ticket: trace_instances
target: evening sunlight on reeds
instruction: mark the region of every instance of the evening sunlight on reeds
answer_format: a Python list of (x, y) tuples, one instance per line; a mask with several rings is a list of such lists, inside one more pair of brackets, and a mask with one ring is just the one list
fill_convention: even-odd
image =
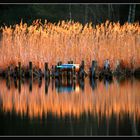
[(1, 27), (0, 42), (0, 53), (1, 51), (0, 60), (0, 68), (5, 68), (9, 65), (17, 65), (19, 61), (23, 66), (27, 66), (30, 60), (34, 65), (43, 69), (44, 67), (44, 62), (48, 62), (50, 67), (60, 61), (67, 64), (67, 61), (72, 60), (76, 63), (80, 63), (83, 59), (85, 62), (85, 69), (87, 70), (91, 64), (92, 60), (97, 60), (99, 67), (102, 67), (105, 59), (109, 59), (110, 61), (111, 68), (114, 69), (116, 64), (116, 61), (119, 60), (121, 61), (124, 67), (131, 68), (136, 68), (140, 67), (140, 27), (139, 23), (126, 23), (122, 25), (118, 22), (115, 23), (107, 21), (103, 23), (96, 25), (91, 24), (93, 23), (88, 23), (84, 25), (78, 22), (70, 21), (60, 21), (57, 23), (51, 23), (46, 20), (42, 24), (41, 20), (35, 20), (32, 25), (28, 25), (22, 22), (18, 24), (7, 27), (6, 25)]

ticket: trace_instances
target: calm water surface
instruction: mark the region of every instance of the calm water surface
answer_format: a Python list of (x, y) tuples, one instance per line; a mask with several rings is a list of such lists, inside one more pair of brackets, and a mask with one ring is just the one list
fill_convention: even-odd
[(48, 136), (57, 135), (99, 135), (140, 135), (140, 80), (133, 78), (127, 79), (115, 79), (114, 77), (112, 81), (102, 80), (91, 81), (87, 78), (83, 81), (79, 81), (75, 82), (69, 81), (68, 82), (62, 81), (63, 82), (51, 80), (47, 82), (43, 80), (38, 83), (38, 79), (34, 81), (33, 84), (29, 81), (15, 82), (11, 79), (9, 84), (6, 80), (0, 79), (0, 135), (50, 135)]

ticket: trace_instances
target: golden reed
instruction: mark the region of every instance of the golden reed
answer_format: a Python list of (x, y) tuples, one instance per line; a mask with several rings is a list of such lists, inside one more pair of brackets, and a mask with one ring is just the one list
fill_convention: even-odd
[(30, 60), (35, 65), (43, 70), (44, 66), (44, 62), (49, 62), (49, 66), (56, 64), (58, 61), (62, 61), (63, 63), (67, 63), (67, 61), (72, 60), (76, 63), (81, 63), (81, 60), (85, 60), (85, 65), (86, 70), (90, 67), (92, 59), (97, 59), (99, 67), (102, 67), (103, 63), (105, 59), (109, 59), (111, 64), (111, 68), (114, 69), (116, 64), (116, 61), (120, 59), (124, 66), (130, 68), (136, 68), (140, 67), (140, 27), (139, 23), (135, 23), (131, 24), (127, 23), (121, 26), (119, 22), (116, 23), (107, 21), (104, 23), (94, 26), (90, 23), (83, 25), (81, 23), (72, 21), (61, 21), (57, 23), (51, 23), (46, 20), (43, 24), (40, 20), (35, 20), (32, 25), (28, 25), (22, 22), (18, 24), (8, 27), (7, 26), (1, 27), (0, 52), (0, 69), (4, 68), (11, 64), (17, 65), (19, 60), (23, 66), (27, 66)]

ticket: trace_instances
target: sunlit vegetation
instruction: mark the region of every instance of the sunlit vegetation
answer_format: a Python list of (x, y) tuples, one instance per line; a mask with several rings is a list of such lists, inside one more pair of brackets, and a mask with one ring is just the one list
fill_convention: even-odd
[(130, 68), (136, 68), (140, 67), (140, 27), (139, 23), (126, 23), (123, 25), (118, 24), (120, 22), (114, 23), (107, 21), (104, 23), (97, 25), (93, 25), (90, 23), (83, 25), (81, 23), (72, 21), (61, 21), (57, 23), (51, 23), (46, 20), (42, 24), (41, 20), (36, 20), (30, 25), (21, 21), (21, 23), (8, 27), (7, 26), (1, 27), (0, 52), (0, 68), (4, 68), (11, 64), (16, 65), (20, 61), (23, 66), (27, 66), (30, 60), (35, 65), (43, 70), (44, 66), (44, 62), (48, 62), (50, 66), (55, 64), (59, 61), (62, 61), (63, 63), (67, 63), (67, 61), (72, 60), (76, 63), (81, 63), (82, 60), (85, 60), (85, 68), (88, 69), (93, 59), (97, 60), (98, 66), (102, 67), (105, 59), (110, 59), (111, 68), (114, 69), (116, 64), (116, 60), (121, 60), (123, 66)]

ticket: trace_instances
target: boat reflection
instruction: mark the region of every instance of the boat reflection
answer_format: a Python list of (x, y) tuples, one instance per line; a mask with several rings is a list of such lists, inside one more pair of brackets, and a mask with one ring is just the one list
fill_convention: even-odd
[(83, 90), (84, 90), (84, 80), (77, 80), (73, 79), (67, 80), (60, 80), (60, 81), (57, 79), (55, 79), (55, 87), (57, 92), (60, 93), (74, 93), (72, 92), (78, 93), (80, 89)]

